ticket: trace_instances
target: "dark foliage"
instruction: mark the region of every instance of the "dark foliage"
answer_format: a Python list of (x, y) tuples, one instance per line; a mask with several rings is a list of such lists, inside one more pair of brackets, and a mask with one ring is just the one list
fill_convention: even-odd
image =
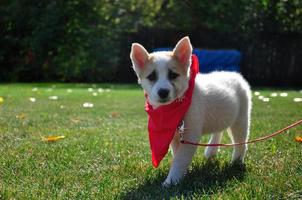
[[(129, 53), (131, 42), (141, 42), (150, 49), (162, 46), (171, 46), (185, 34), (190, 34), (195, 47), (208, 48), (236, 48), (242, 51), (244, 58), (242, 71), (253, 83), (267, 85), (266, 78), (273, 74), (280, 73), (286, 78), (294, 77), (294, 81), (288, 81), (284, 85), (302, 85), (296, 81), (296, 73), (301, 73), (297, 67), (301, 64), (300, 47), (302, 31), (302, 2), (298, 0), (287, 1), (257, 0), (248, 1), (240, 0), (203, 1), (197, 0), (148, 0), (144, 1), (136, 0), (115, 1), (103, 0), (75, 0), (57, 1), (15, 0), (11, 1), (5, 0), (0, 3), (0, 81), (66, 81), (78, 82), (82, 81), (95, 82), (113, 81), (124, 82), (134, 81), (135, 77), (130, 68)], [(270, 69), (275, 69), (281, 65), (285, 65), (288, 58), (289, 71), (274, 72)], [(263, 67), (263, 63), (267, 64), (266, 72), (262, 72)], [(270, 54), (279, 56), (271, 56), (270, 61), (266, 59)], [(284, 59), (280, 62), (280, 56), (284, 55)], [(273, 84), (282, 85), (277, 82), (273, 80)], [(253, 74), (262, 74), (254, 78)], [(286, 44), (287, 36), (290, 44)], [(260, 51), (255, 50), (262, 46)]]

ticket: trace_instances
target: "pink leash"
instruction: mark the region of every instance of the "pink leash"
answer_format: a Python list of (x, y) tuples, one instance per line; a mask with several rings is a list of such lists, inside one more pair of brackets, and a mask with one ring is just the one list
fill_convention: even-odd
[(212, 144), (200, 143), (196, 143), (184, 140), (183, 139), (183, 133), (179, 133), (181, 134), (180, 141), (183, 144), (188, 144), (198, 146), (205, 146), (203, 147), (210, 146), (216, 146), (229, 147), (234, 146), (247, 144), (254, 143), (266, 140), (267, 139), (271, 138), (284, 132), (292, 128), (301, 124), (302, 123), (302, 119), (288, 126), (273, 133), (256, 139), (244, 142), (229, 144)]

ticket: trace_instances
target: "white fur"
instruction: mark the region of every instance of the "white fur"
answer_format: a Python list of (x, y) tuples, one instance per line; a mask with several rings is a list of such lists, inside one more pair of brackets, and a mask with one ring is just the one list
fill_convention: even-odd
[[(184, 118), (185, 128), (184, 139), (195, 143), (199, 142), (201, 136), (205, 134), (213, 134), (209, 143), (220, 143), (223, 131), (229, 128), (232, 141), (236, 143), (247, 141), (249, 134), (249, 130), (251, 106), (251, 94), (249, 85), (240, 74), (233, 72), (214, 72), (209, 74), (199, 74), (196, 76), (195, 85), (193, 93), (192, 102)], [(134, 69), (141, 80), (141, 84), (148, 95), (152, 97), (150, 103), (157, 107), (163, 104), (157, 101), (157, 92), (159, 88), (167, 88), (177, 92), (171, 92), (171, 97), (170, 102), (176, 99), (177, 97), (182, 96), (188, 85), (189, 72), (173, 81), (167, 79), (168, 64), (167, 63), (171, 58), (164, 52), (162, 53), (151, 54), (156, 60), (148, 68), (156, 69), (159, 74), (158, 80), (152, 85), (143, 75), (138, 74), (138, 70), (149, 71), (141, 67), (137, 67), (135, 63), (135, 56), (131, 56)], [(167, 186), (171, 184), (177, 184), (185, 174), (194, 154), (196, 150), (196, 146), (185, 144), (181, 144), (179, 138), (179, 134), (176, 133), (171, 144), (173, 156), (173, 162), (169, 172), (168, 176), (163, 184)], [(188, 60), (181, 60), (187, 68), (189, 66), (192, 49), (189, 38), (185, 37), (176, 46), (173, 53), (178, 52), (177, 57), (184, 58)], [(246, 150), (247, 150), (247, 145), (234, 146), (232, 161), (238, 161), (243, 162)], [(218, 147), (207, 147), (205, 150), (205, 157), (209, 158), (215, 155), (218, 151)], [(135, 54), (131, 51), (131, 55)], [(142, 52), (146, 51), (143, 48)]]
[[(208, 74), (198, 74), (196, 78), (194, 92), (193, 91), (192, 103), (184, 119), (186, 128), (185, 130), (184, 139), (193, 142), (199, 142), (200, 136), (209, 133), (213, 133), (209, 143), (220, 143), (223, 130), (230, 128), (231, 132), (232, 140), (235, 143), (247, 141), (249, 133), (251, 102), (251, 98), (250, 89), (248, 83), (244, 80), (240, 74), (232, 72), (215, 72)], [(174, 159), (168, 176), (163, 185), (177, 184), (185, 174), (189, 164), (191, 163), (192, 157), (196, 149), (196, 146), (179, 143), (179, 138), (176, 134), (171, 145), (173, 149)], [(239, 146), (235, 146), (234, 149), (232, 159), (233, 162), (237, 160), (243, 162), (244, 157), (247, 149), (247, 145), (243, 145)], [(205, 150), (205, 156), (208, 158), (213, 156), (217, 153), (218, 147), (207, 147)]]

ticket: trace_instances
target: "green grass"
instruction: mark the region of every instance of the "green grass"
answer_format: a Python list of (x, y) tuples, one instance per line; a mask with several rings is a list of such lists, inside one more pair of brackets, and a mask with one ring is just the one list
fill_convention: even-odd
[[(294, 141), (295, 136), (302, 135), (302, 126), (289, 130), (285, 133), (265, 142), (250, 145), (247, 153), (245, 166), (233, 166), (229, 164), (232, 148), (222, 148), (215, 161), (207, 162), (203, 156), (203, 148), (199, 148), (187, 175), (180, 185), (166, 189), (161, 188), (161, 184), (167, 175), (172, 158), (170, 154), (164, 159), (158, 169), (154, 169), (151, 164), (146, 124), (147, 117), (144, 111), (144, 99), (142, 90), (137, 86), (131, 85), (42, 84), (0, 84), (0, 95), (4, 100), (0, 107), (0, 199), (186, 199), (295, 199), (302, 198), (302, 144)], [(282, 97), (270, 98), (270, 102), (266, 103), (253, 96), (253, 107), (250, 139), (255, 138), (272, 132), (302, 118), (302, 103), (293, 103), (293, 97), (302, 97), (302, 93), (295, 91), (288, 91), (288, 97)], [(53, 143), (42, 142), (40, 138), (49, 135), (64, 135), (66, 138)], [(101, 88), (110, 88), (110, 92), (104, 92), (94, 96), (86, 89), (90, 87)], [(262, 95), (267, 96), (272, 92), (281, 92), (265, 89), (260, 91)], [(94, 104), (94, 108), (83, 108), (83, 102), (90, 102)], [(56, 101), (52, 101), (47, 98), (54, 95), (60, 98)], [(29, 101), (30, 96), (36, 98), (35, 104)], [(230, 142), (227, 136), (223, 136), (223, 142)], [(201, 142), (206, 142), (209, 136), (205, 136)], [(73, 89), (73, 93), (67, 93), (68, 88)], [(33, 87), (38, 87), (38, 91), (32, 91)]]

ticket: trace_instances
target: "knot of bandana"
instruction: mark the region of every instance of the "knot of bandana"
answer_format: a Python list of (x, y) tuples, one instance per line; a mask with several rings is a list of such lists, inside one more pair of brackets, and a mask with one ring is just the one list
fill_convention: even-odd
[(197, 56), (192, 55), (192, 63), (190, 67), (190, 74), (189, 85), (187, 90), (181, 100), (177, 99), (170, 104), (161, 106), (157, 108), (153, 109), (152, 104), (151, 106), (147, 100), (146, 102), (145, 109), (148, 114), (148, 125), (149, 139), (152, 156), (152, 163), (155, 168), (157, 168), (160, 162), (164, 157), (168, 151), (169, 146), (180, 123), (188, 109), (191, 103), (195, 82), (195, 78), (199, 70), (199, 65)]

